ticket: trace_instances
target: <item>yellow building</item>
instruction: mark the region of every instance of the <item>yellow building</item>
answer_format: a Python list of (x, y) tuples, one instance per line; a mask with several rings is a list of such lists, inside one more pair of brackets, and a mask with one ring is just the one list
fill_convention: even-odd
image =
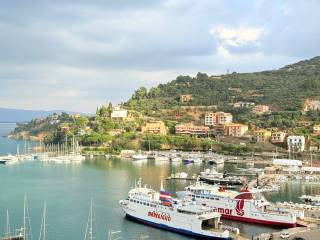
[(180, 102), (184, 103), (188, 102), (192, 100), (192, 95), (190, 94), (186, 94), (188, 95), (180, 95)]
[(314, 125), (313, 128), (313, 134), (318, 135), (320, 135), (320, 124), (316, 124), (318, 125)]
[(274, 143), (281, 143), (285, 142), (286, 137), (286, 133), (282, 131), (273, 131), (271, 134), (271, 142)]
[(237, 123), (225, 123), (227, 124), (223, 125), (224, 133), (225, 136), (229, 136), (240, 137), (244, 135), (248, 130), (248, 126), (243, 124)]
[(259, 129), (261, 130), (256, 130), (254, 133), (255, 138), (256, 136), (257, 142), (263, 143), (264, 142), (268, 142), (270, 140), (271, 136), (271, 132), (267, 130), (263, 129)]
[(167, 130), (165, 125), (164, 122), (160, 121), (149, 121), (151, 122), (147, 122), (146, 125), (142, 126), (141, 131), (142, 129), (142, 133), (154, 134), (158, 134), (165, 135), (167, 134)]

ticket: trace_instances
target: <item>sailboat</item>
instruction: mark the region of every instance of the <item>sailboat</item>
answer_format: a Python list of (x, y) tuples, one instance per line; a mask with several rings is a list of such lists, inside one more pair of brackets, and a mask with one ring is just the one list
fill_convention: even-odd
[(6, 233), (4, 237), (0, 238), (0, 240), (24, 240), (24, 237), (21, 231), (16, 231), (18, 232), (14, 235), (11, 235), (10, 220), (9, 216), (9, 212), (7, 209), (7, 220)]

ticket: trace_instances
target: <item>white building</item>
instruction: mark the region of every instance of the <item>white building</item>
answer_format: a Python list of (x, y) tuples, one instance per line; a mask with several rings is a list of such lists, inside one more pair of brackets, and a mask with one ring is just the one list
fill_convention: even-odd
[(233, 104), (233, 107), (236, 108), (242, 108), (251, 107), (255, 105), (255, 103), (253, 102), (247, 102), (239, 101), (241, 102), (237, 102)]
[(113, 109), (112, 113), (111, 114), (111, 118), (127, 118), (128, 112), (126, 109), (121, 109), (120, 106), (115, 106)]
[(289, 136), (287, 139), (287, 144), (289, 152), (301, 152), (305, 150), (305, 137), (303, 136)]

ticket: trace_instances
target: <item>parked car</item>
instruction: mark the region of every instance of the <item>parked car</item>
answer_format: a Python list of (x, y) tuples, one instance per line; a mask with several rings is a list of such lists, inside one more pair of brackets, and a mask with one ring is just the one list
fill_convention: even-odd
[(284, 229), (286, 230), (282, 230), (280, 234), (280, 238), (283, 239), (289, 239), (290, 235), (288, 230)]

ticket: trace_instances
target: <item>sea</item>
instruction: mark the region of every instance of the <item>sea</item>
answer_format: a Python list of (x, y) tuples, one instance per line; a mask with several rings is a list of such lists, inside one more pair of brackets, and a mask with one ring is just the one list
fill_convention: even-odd
[[(6, 166), (0, 164), (0, 236), (5, 234), (7, 226), (7, 211), (9, 212), (11, 233), (22, 227), (23, 218), (23, 206), (24, 196), (26, 196), (29, 215), (27, 219), (30, 223), (28, 239), (39, 239), (44, 204), (46, 204), (46, 223), (47, 240), (75, 240), (84, 239), (88, 220), (91, 198), (93, 202), (93, 231), (94, 239), (99, 240), (107, 239), (108, 231), (120, 231), (115, 237), (119, 236), (126, 240), (140, 239), (163, 240), (184, 240), (193, 238), (143, 225), (126, 219), (119, 205), (119, 200), (126, 198), (129, 190), (139, 178), (154, 189), (159, 189), (161, 176), (165, 178), (173, 173), (184, 171), (191, 175), (210, 167), (203, 164), (191, 164), (187, 165), (172, 163), (157, 163), (151, 160), (141, 162), (114, 158), (107, 160), (103, 158), (96, 158), (76, 165), (47, 163), (35, 161)], [(293, 182), (282, 183), (279, 193), (269, 193), (266, 197), (271, 201), (288, 201), (298, 202), (301, 194), (319, 193), (320, 187), (312, 185), (303, 185)], [(25, 142), (5, 138), (7, 134), (15, 128), (15, 123), (0, 123), (0, 155), (16, 152), (17, 145), (24, 146)], [(258, 225), (233, 222), (224, 220), (227, 224), (238, 227), (242, 233), (249, 237), (266, 232), (279, 231), (279, 229)], [(190, 182), (186, 181), (165, 181), (165, 189), (173, 193), (183, 190)], [(239, 166), (226, 164), (221, 171), (236, 171)]]

